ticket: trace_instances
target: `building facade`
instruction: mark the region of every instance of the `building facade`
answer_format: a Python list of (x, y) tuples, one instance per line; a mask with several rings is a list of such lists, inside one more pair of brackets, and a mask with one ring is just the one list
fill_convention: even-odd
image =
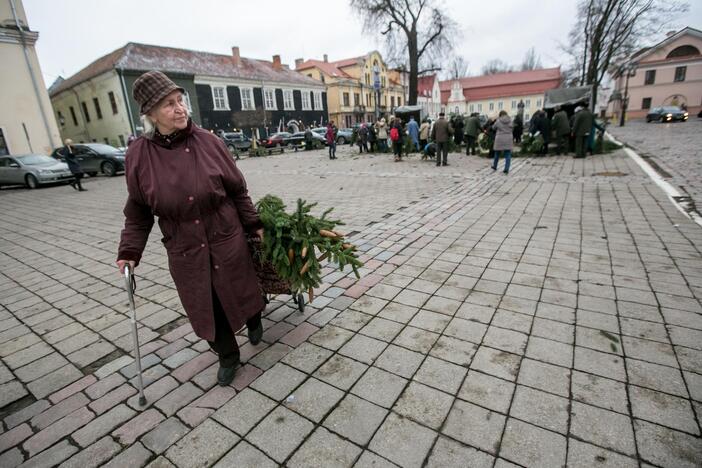
[(632, 118), (643, 117), (654, 107), (670, 105), (685, 105), (692, 116), (702, 110), (702, 31), (688, 27), (680, 31), (671, 33), (661, 42), (649, 48), (644, 49), (634, 54), (613, 78), (615, 88), (609, 110), (610, 114), (617, 116), (621, 114), (622, 100), (628, 92), (627, 117)]
[(57, 80), (50, 89), (51, 101), (61, 128), (62, 136), (71, 138), (78, 142), (104, 142), (116, 146), (124, 146), (130, 134), (139, 135), (142, 130), (138, 104), (134, 100), (131, 92), (134, 81), (144, 72), (155, 69), (161, 70), (185, 90), (185, 101), (194, 122), (209, 130), (241, 131), (250, 136), (254, 134), (262, 137), (286, 127), (292, 121), (311, 125), (328, 119), (325, 84), (300, 75), (281, 63), (279, 55), (268, 61), (241, 57), (237, 47), (232, 47), (232, 56), (134, 43), (130, 43), (100, 58), (66, 80)]
[(509, 72), (483, 76), (461, 78), (457, 80), (440, 81), (441, 99), (442, 107), (447, 114), (469, 114), (475, 112), (495, 118), (502, 109), (514, 116), (517, 112), (520, 100), (524, 103), (524, 117), (527, 121), (535, 111), (543, 108), (545, 91), (559, 87), (561, 82), (560, 67), (516, 72)]
[(372, 122), (378, 117), (390, 115), (396, 107), (406, 104), (403, 85), (395, 80), (396, 76), (389, 69), (378, 52), (374, 51), (362, 56), (333, 62), (329, 62), (326, 54), (322, 60), (296, 60), (296, 72), (325, 84), (327, 88), (329, 111), (329, 118), (341, 127), (348, 127), (365, 121)]
[(432, 119), (437, 119), (442, 107), (441, 100), (441, 92), (437, 75), (430, 75), (419, 77), (418, 82), (418, 90), (417, 105), (421, 106), (425, 115)]
[(52, 111), (51, 105), (34, 46), (39, 36), (38, 32), (30, 30), (21, 0), (1, 0), (0, 6), (0, 82), (0, 155), (11, 154), (15, 155), (31, 153), (48, 154), (61, 143), (58, 127)]

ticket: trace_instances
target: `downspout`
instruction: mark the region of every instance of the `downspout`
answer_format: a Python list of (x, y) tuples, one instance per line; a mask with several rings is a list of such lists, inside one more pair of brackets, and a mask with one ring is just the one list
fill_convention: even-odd
[(131, 106), (126, 89), (126, 87), (123, 75), (123, 69), (117, 69), (117, 73), (120, 79), (121, 86), (123, 94), (123, 98), (126, 105), (129, 120), (130, 130), (132, 135), (137, 136), (136, 133)]
[(43, 122), (50, 146), (54, 146), (50, 127), (43, 104), (38, 84), (31, 65), (31, 61), (27, 47), (24, 32), (18, 18), (15, 5), (14, 0), (9, 0), (14, 20), (20, 36), (20, 40), (31, 79), (33, 87), (41, 112)]

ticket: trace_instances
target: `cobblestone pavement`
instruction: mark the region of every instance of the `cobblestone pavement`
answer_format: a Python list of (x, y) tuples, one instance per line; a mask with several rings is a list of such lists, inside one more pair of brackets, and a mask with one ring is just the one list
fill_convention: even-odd
[(613, 135), (629, 144), (642, 156), (662, 169), (659, 173), (673, 185), (691, 197), (695, 203), (698, 212), (702, 212), (702, 120), (692, 115), (688, 122), (663, 124), (657, 123), (647, 123), (643, 120), (635, 120), (628, 122), (624, 128), (612, 125), (607, 128)]
[(86, 194), (65, 187), (1, 190), (0, 224), (0, 466), (220, 466), (304, 466), (559, 467), (700, 466), (702, 401), (702, 229), (685, 218), (623, 152), (581, 160), (559, 157), (515, 160), (509, 176), (489, 170), (487, 161), (453, 154), (446, 169), (416, 159), (394, 164), (389, 156), (357, 156), (345, 147), (333, 163), (320, 151), (239, 161), (255, 199), (268, 192), (320, 202), (346, 220), (366, 263), (360, 281), (327, 267), (315, 301), (300, 312), (285, 295), (273, 300), (266, 310), (264, 342), (254, 347), (239, 335), (244, 364), (231, 387), (215, 387), (216, 358), (192, 332), (179, 304), (156, 232), (138, 269), (138, 309), (148, 408), (137, 405), (125, 292), (113, 265), (125, 194), (123, 177), (88, 180)]

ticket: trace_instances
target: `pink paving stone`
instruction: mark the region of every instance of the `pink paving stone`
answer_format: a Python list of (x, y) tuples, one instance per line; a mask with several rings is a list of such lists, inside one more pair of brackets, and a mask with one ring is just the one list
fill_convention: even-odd
[(217, 386), (209, 391), (201, 397), (194, 401), (188, 406), (194, 407), (218, 409), (236, 395), (236, 390), (230, 386), (225, 387)]
[(195, 376), (191, 381), (197, 385), (204, 390), (208, 390), (215, 385), (219, 364), (215, 363), (206, 369)]
[(370, 274), (358, 280), (358, 284), (364, 286), (371, 287), (375, 285), (383, 279), (384, 278), (380, 275), (374, 274)]
[(298, 325), (295, 329), (291, 331), (282, 338), (280, 342), (288, 345), (294, 348), (298, 346), (305, 341), (306, 341), (309, 336), (316, 332), (319, 328), (307, 322), (303, 322), (302, 324)]
[(179, 338), (165, 346), (156, 351), (156, 353), (161, 359), (165, 359), (170, 356), (190, 345), (190, 342), (189, 342), (183, 338)]
[(177, 413), (178, 417), (189, 426), (193, 428), (197, 426), (215, 412), (215, 410), (210, 408), (186, 407), (182, 409)]
[(368, 261), (364, 263), (364, 267), (368, 269), (374, 270), (384, 264), (383, 263), (383, 262), (374, 259), (372, 260), (368, 260)]
[(241, 362), (246, 362), (259, 353), (267, 348), (269, 346), (264, 342), (262, 342), (255, 346), (254, 347), (251, 343), (247, 343), (240, 347), (240, 358)]
[(153, 428), (166, 418), (158, 411), (155, 409), (151, 408), (141, 413), (114, 431), (112, 434), (122, 445), (130, 445), (136, 441), (140, 436)]
[(403, 264), (407, 261), (409, 257), (400, 255), (396, 255), (387, 260), (387, 263), (394, 265), (398, 265), (398, 266)]
[(43, 412), (37, 415), (31, 419), (30, 424), (37, 429), (41, 430), (49, 426), (60, 419), (82, 407), (85, 407), (90, 401), (86, 396), (81, 393), (77, 393), (70, 397), (47, 409)]
[(295, 327), (285, 322), (280, 322), (264, 330), (263, 340), (271, 343), (275, 342), (285, 335)]
[(23, 446), (31, 457), (49, 447), (64, 437), (72, 433), (85, 425), (92, 420), (95, 416), (87, 407), (83, 407), (66, 416), (33, 436), (26, 441)]
[(126, 381), (126, 380), (120, 373), (114, 373), (86, 388), (85, 393), (92, 399), (97, 399), (103, 396)]
[(89, 408), (99, 415), (107, 411), (128, 398), (138, 391), (130, 385), (125, 383), (125, 384), (106, 394), (102, 397), (90, 403)]
[(69, 385), (49, 396), (49, 399), (53, 405), (61, 401), (86, 388), (96, 382), (97, 380), (95, 376), (91, 374)]
[(345, 277), (336, 282), (334, 286), (341, 288), (347, 288), (355, 284), (357, 280), (354, 278)]
[(263, 372), (262, 370), (252, 365), (247, 364), (237, 370), (235, 377), (231, 385), (239, 392), (241, 391), (262, 374)]
[(347, 289), (344, 293), (344, 295), (354, 298), (358, 298), (362, 296), (369, 288), (370, 287), (359, 284), (357, 284)]
[[(152, 404), (170, 392), (178, 386), (178, 382), (174, 378), (169, 375), (167, 375), (150, 385), (143, 391), (148, 405)], [(127, 402), (128, 405), (136, 409), (141, 409), (138, 403), (138, 394), (130, 398)]]
[(181, 382), (185, 382), (190, 380), (194, 376), (218, 360), (217, 356), (213, 353), (208, 351), (190, 360), (174, 370), (171, 375)]
[(166, 345), (165, 341), (159, 340), (155, 340), (140, 346), (140, 353), (142, 357), (152, 353)]
[(168, 342), (172, 342), (187, 335), (193, 331), (192, 327), (191, 327), (190, 323), (185, 323), (166, 334), (161, 337)]
[(0, 453), (12, 447), (18, 446), (22, 442), (33, 434), (31, 427), (26, 423), (23, 424), (12, 429), (0, 435)]

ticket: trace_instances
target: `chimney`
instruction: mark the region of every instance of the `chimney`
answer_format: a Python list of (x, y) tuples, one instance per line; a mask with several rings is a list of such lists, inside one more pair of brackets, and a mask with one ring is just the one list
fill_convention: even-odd
[(326, 64), (328, 61), (328, 56), (329, 55), (325, 54), (323, 56), (323, 60)]
[(295, 67), (296, 69), (300, 67), (304, 61), (304, 59), (302, 58), (299, 58), (295, 59)]
[(282, 68), (281, 60), (280, 55), (273, 55), (273, 68), (276, 70), (281, 70)]
[(240, 54), (239, 47), (237, 46), (233, 46), (232, 49), (232, 56), (234, 65), (237, 66), (240, 64)]

